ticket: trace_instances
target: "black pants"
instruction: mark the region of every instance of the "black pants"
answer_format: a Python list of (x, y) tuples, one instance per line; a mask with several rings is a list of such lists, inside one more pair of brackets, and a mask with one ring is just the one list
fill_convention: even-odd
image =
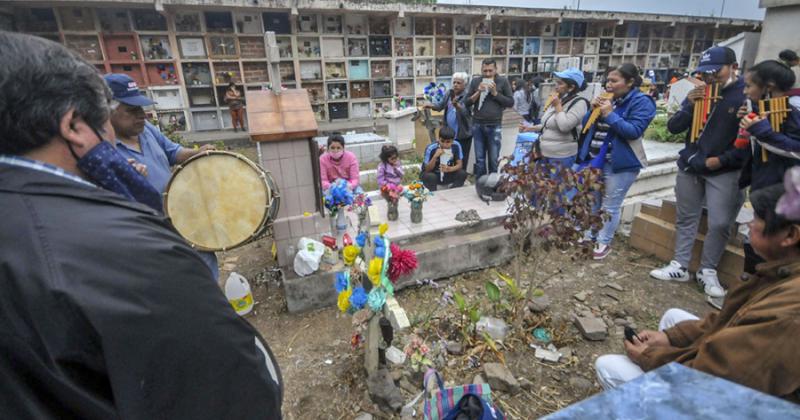
[(468, 163), (473, 140), (471, 136), (465, 139), (460, 139), (456, 141), (461, 145), (463, 154), (463, 164), (466, 168)]
[(466, 170), (460, 169), (459, 171), (453, 172), (445, 173), (443, 178), (441, 177), (440, 172), (429, 172), (422, 174), (421, 178), (423, 185), (431, 191), (435, 191), (438, 189), (438, 185), (443, 185), (452, 184), (452, 187), (459, 187), (463, 186), (467, 176)]

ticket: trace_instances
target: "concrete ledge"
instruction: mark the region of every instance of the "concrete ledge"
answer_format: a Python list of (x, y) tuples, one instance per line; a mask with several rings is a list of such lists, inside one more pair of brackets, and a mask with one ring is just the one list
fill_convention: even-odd
[[(396, 241), (401, 247), (417, 251), (419, 267), (414, 274), (400, 279), (396, 286), (397, 291), (416, 284), (417, 280), (443, 278), (466, 272), (499, 265), (509, 260), (513, 255), (508, 233), (502, 226), (494, 222), (483, 222), (473, 227), (462, 227)], [(334, 289), (335, 273), (343, 268), (341, 264), (306, 277), (299, 277), (290, 269), (284, 269), (284, 288), (289, 312), (294, 313), (336, 305), (336, 294)]]

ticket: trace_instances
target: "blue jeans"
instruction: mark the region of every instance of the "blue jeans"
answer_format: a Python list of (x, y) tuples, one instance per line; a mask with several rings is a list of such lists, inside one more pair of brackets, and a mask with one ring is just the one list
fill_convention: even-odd
[(498, 170), (498, 162), (501, 145), (501, 139), (502, 129), (501, 125), (483, 125), (475, 123), (472, 128), (473, 140), (473, 145), (475, 152), (475, 156), (474, 173), (476, 180), (481, 176), (487, 173), (486, 169), (487, 163), (487, 153), (488, 155), (488, 173), (496, 173)]
[(597, 242), (606, 245), (610, 244), (619, 225), (621, 217), (621, 207), (628, 191), (637, 178), (639, 171), (614, 173), (610, 163), (606, 162), (604, 168), (605, 192), (602, 201), (602, 209), (609, 217), (598, 234)]

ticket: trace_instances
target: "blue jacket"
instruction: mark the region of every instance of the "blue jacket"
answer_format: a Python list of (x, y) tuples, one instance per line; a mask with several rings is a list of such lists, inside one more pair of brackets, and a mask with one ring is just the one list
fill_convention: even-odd
[(740, 169), (745, 165), (748, 153), (744, 150), (735, 149), (734, 142), (738, 134), (739, 119), (736, 113), (745, 100), (743, 79), (739, 77), (737, 81), (722, 89), (721, 94), (722, 98), (716, 104), (703, 131), (695, 143), (691, 143), (689, 139), (689, 130), (692, 124), (694, 105), (691, 101), (685, 100), (680, 110), (669, 119), (667, 126), (668, 130), (674, 134), (686, 131), (685, 147), (679, 154), (678, 166), (682, 170), (697, 174), (707, 175), (712, 173), (705, 165), (705, 159), (711, 157), (719, 157), (722, 167), (712, 172), (716, 174)]
[(764, 162), (762, 158), (762, 148), (760, 142), (787, 152), (800, 152), (800, 110), (792, 106), (789, 115), (783, 124), (781, 132), (774, 132), (767, 118), (751, 126), (747, 131), (759, 141), (751, 143), (750, 165), (746, 165), (740, 179), (740, 187), (750, 186), (753, 191), (782, 182), (787, 169), (800, 164), (800, 160), (794, 158), (782, 156), (768, 151), (766, 155), (768, 160)]
[[(610, 127), (605, 140), (612, 145), (610, 162), (614, 172), (635, 172), (641, 169), (642, 165), (628, 142), (641, 138), (656, 114), (656, 107), (653, 99), (635, 87), (623, 98), (617, 101), (617, 104), (611, 114), (604, 118), (600, 117)], [(578, 156), (579, 161), (584, 162), (588, 159), (591, 140), (595, 134), (597, 123), (593, 125), (583, 138)], [(591, 113), (587, 113), (581, 125), (585, 126)]]

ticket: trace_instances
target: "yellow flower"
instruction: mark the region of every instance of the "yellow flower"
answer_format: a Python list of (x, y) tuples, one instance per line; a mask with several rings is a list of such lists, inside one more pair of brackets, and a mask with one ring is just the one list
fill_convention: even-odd
[(352, 293), (352, 289), (349, 288), (339, 293), (338, 297), (338, 301), (337, 303), (339, 308), (341, 312), (345, 312), (349, 309), (350, 305), (349, 299)]
[(368, 276), (374, 286), (378, 286), (380, 283), (380, 278), (382, 269), (383, 259), (376, 257), (370, 261), (368, 272)]
[(389, 227), (387, 223), (383, 223), (379, 225), (379, 233), (382, 237), (387, 232)]
[(358, 247), (354, 245), (347, 245), (343, 250), (344, 263), (349, 266), (353, 264), (360, 251)]

